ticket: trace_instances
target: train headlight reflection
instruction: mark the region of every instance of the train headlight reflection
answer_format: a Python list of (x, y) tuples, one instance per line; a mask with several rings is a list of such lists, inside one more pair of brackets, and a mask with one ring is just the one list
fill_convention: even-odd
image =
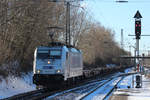
[(61, 71), (59, 68), (56, 72), (56, 73), (60, 73)]
[(39, 74), (41, 71), (39, 70), (35, 71)]
[(49, 64), (52, 62), (48, 61), (48, 65)]

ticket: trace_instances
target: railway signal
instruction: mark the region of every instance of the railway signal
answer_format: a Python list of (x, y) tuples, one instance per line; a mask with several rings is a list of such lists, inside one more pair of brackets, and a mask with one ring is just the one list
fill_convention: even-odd
[(140, 39), (141, 31), (141, 20), (136, 20), (135, 23), (135, 31), (136, 39)]
[(135, 19), (135, 31), (136, 39), (140, 39), (141, 33), (141, 19), (142, 17), (139, 11), (137, 11), (134, 17)]
[[(135, 28), (136, 42), (136, 48), (137, 56), (138, 58), (139, 56), (139, 41), (141, 34), (141, 19), (142, 17), (139, 11), (137, 11), (134, 17), (135, 19)], [(142, 79), (141, 75), (136, 75), (136, 84), (137, 82), (136, 88), (141, 88), (142, 86), (142, 81), (141, 77)], [(142, 72), (139, 70), (140, 64), (139, 57), (137, 60), (137, 72)]]

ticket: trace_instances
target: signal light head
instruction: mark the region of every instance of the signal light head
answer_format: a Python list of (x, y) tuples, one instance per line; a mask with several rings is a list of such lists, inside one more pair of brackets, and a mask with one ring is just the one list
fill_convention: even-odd
[(141, 21), (140, 20), (136, 20), (135, 23), (135, 32), (136, 38), (138, 38), (139, 40), (141, 33)]
[(139, 25), (136, 24), (135, 26), (137, 27)]

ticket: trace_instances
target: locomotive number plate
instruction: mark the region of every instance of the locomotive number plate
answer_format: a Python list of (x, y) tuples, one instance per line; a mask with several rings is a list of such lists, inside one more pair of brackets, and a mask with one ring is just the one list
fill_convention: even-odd
[(52, 69), (52, 66), (43, 66), (43, 69)]

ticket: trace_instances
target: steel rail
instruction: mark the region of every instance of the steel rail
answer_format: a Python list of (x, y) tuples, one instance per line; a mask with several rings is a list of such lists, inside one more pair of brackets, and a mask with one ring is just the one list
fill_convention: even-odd
[[(80, 87), (85, 85), (88, 84), (95, 82), (101, 81), (105, 79), (103, 78), (98, 78), (95, 80), (91, 79), (84, 81), (79, 84), (73, 85), (74, 86), (67, 87), (54, 91), (55, 90), (48, 91), (48, 89), (45, 89), (35, 90), (23, 93), (18, 94), (7, 98), (1, 99), (4, 100), (36, 100), (45, 98), (49, 96), (51, 96), (57, 93), (62, 92), (66, 90), (66, 91), (68, 92), (63, 92), (66, 93), (68, 93), (76, 90), (80, 88)], [(71, 89), (73, 90), (69, 91), (68, 91), (67, 90)], [(61, 94), (60, 94), (58, 95), (63, 95)]]
[[(136, 74), (134, 73), (127, 73), (129, 74), (124, 74), (111, 77), (109, 80), (107, 80), (105, 79), (109, 77), (107, 76), (104, 78), (97, 78), (96, 80), (90, 79), (92, 80), (87, 80), (78, 84), (76, 84), (72, 86), (62, 88), (58, 90), (51, 90), (51, 91), (47, 89), (44, 89), (36, 90), (28, 92), (15, 95), (14, 96), (2, 99), (3, 100), (37, 100), (45, 98), (56, 94), (57, 93), (58, 93), (60, 94), (56, 96), (58, 96), (68, 93), (79, 90), (80, 89), (84, 86), (88, 84), (92, 84), (94, 81), (94, 83), (97, 82), (101, 82), (98, 84), (102, 84), (100, 85), (95, 85), (99, 87), (95, 88), (94, 87), (93, 93), (94, 91), (95, 90), (102, 86), (113, 79), (118, 77), (127, 76), (132, 74)], [(106, 80), (104, 83), (99, 81), (103, 81), (101, 80)], [(87, 95), (90, 94), (89, 92)], [(82, 99), (83, 98), (79, 99), (82, 100)], [(64, 92), (65, 91), (67, 92)], [(63, 93), (60, 93), (61, 92)]]
[(85, 98), (89, 95), (93, 93), (98, 89), (103, 86), (107, 83), (114, 79), (115, 78), (110, 78), (110, 79), (101, 84), (91, 91), (79, 99), (79, 100), (83, 100)]
[[(114, 77), (112, 78), (111, 78), (98, 86), (94, 89), (79, 99), (79, 100), (83, 100), (84, 99), (91, 94), (95, 92), (95, 91), (103, 86), (114, 79), (118, 77)], [(125, 75), (121, 76), (117, 76), (122, 78), (116, 83), (112, 89), (110, 89), (110, 91), (106, 94), (102, 100), (105, 100), (113, 91), (117, 86), (120, 81), (126, 76), (128, 75)]]
[(117, 86), (124, 78), (126, 76), (121, 77), (121, 78), (114, 86), (104, 97), (103, 100), (105, 100), (113, 91)]
[[(84, 86), (84, 90), (87, 87), (89, 88), (89, 85), (91, 86), (92, 83), (92, 86), (94, 85), (94, 86), (99, 86), (99, 84), (103, 84), (103, 82), (101, 82), (105, 80), (106, 81), (109, 81), (105, 79), (108, 79), (108, 77), (110, 77), (110, 75), (107, 76), (103, 78), (98, 78), (94, 80), (92, 79), (88, 81), (88, 80), (85, 82), (80, 83), (70, 88), (66, 89), (65, 91), (61, 91), (61, 93), (59, 93), (56, 95), (54, 94), (54, 96), (53, 95), (49, 95), (53, 97), (49, 97), (51, 99), (57, 96), (62, 96), (66, 94), (67, 94), (78, 91), (78, 90), (82, 90)], [(109, 80), (113, 79), (121, 76), (120, 75), (114, 76), (111, 77)], [(98, 84), (97, 82), (99, 82)], [(93, 89), (93, 87), (91, 87)], [(69, 89), (70, 89), (70, 90)], [(48, 97), (48, 96), (47, 97)]]
[(42, 93), (48, 91), (45, 89), (41, 89), (39, 90), (35, 90), (24, 93), (18, 94), (7, 98), (1, 99), (4, 100), (26, 100), (26, 98), (27, 98), (34, 95)]

